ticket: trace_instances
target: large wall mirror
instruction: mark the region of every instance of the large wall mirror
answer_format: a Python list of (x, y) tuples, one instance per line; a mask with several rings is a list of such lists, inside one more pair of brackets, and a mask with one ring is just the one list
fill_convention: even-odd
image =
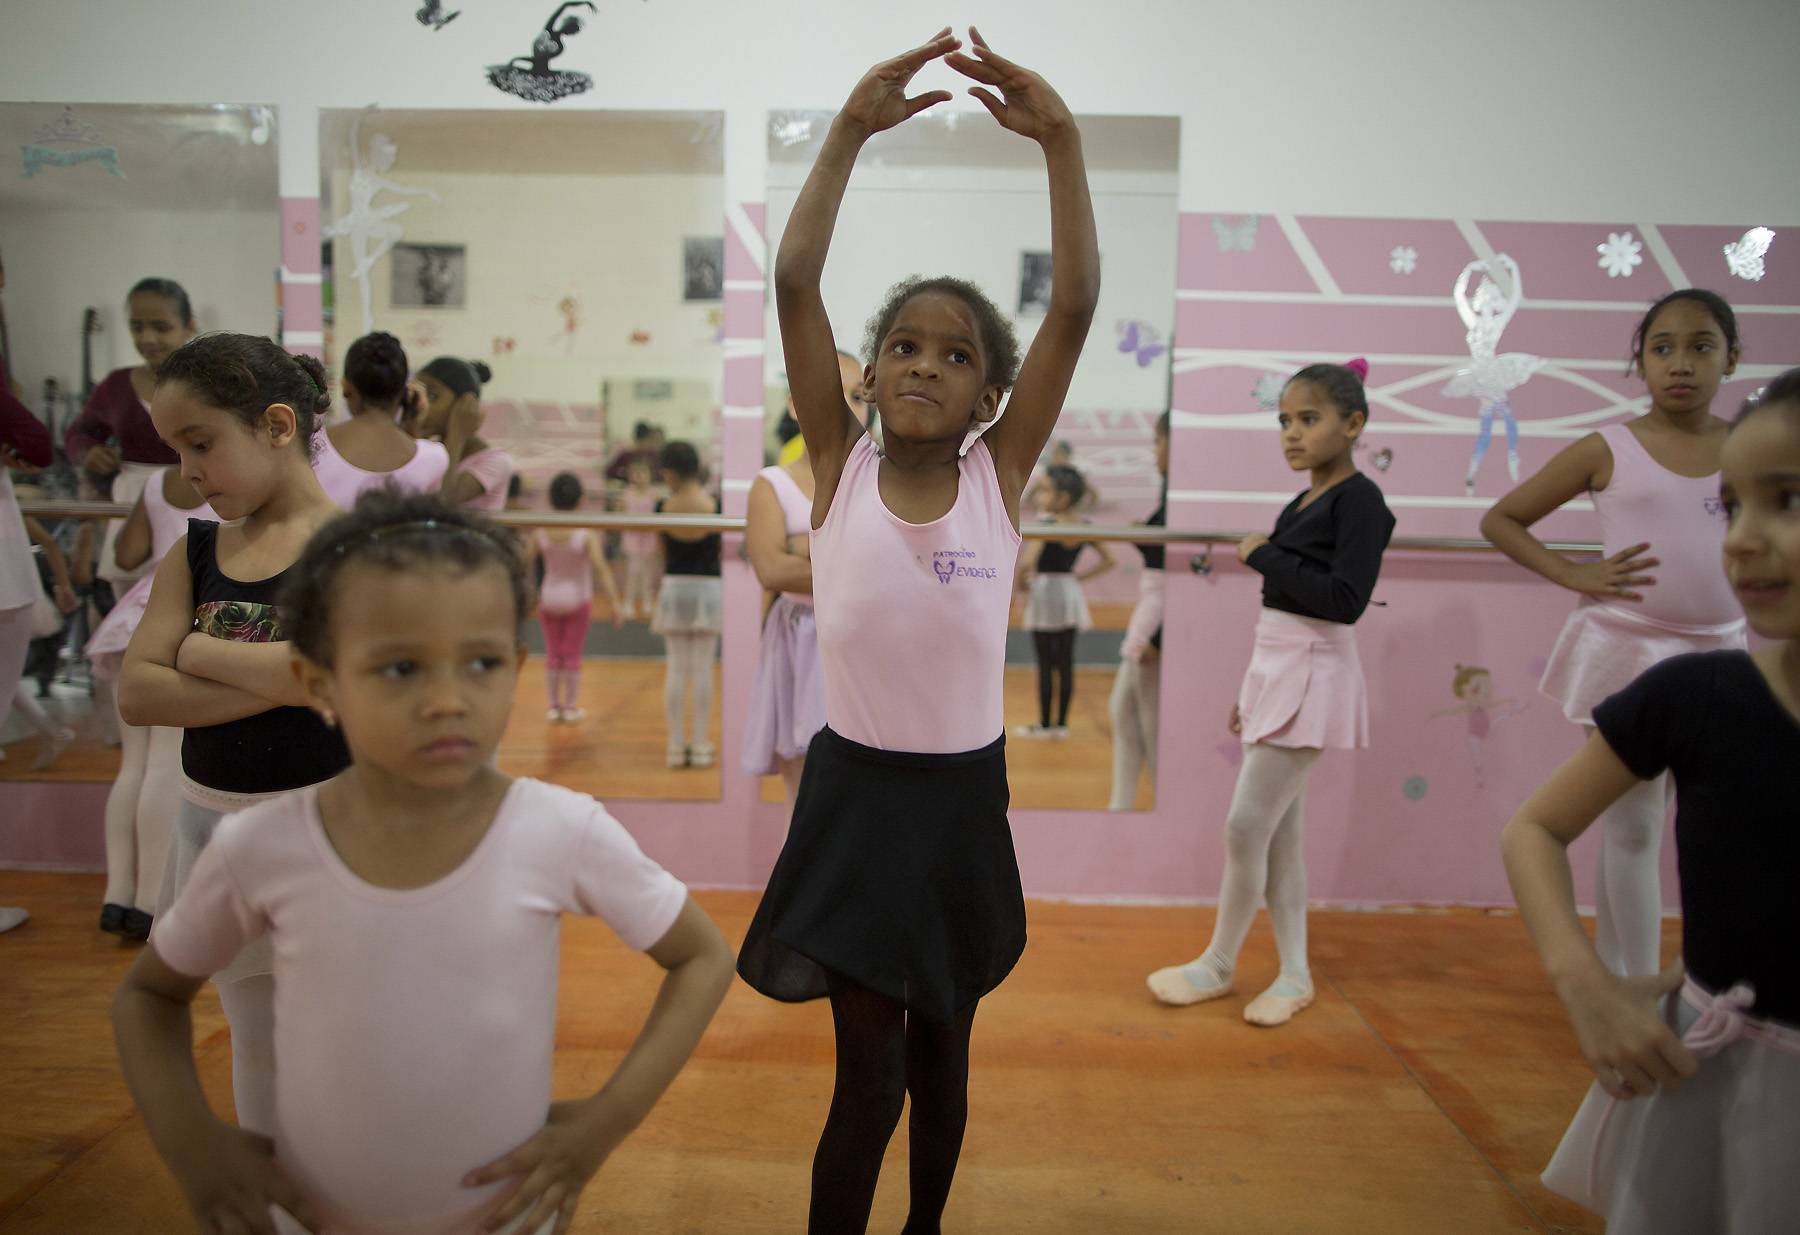
[[(273, 107), (257, 105), (113, 105), (44, 103), (0, 103), (0, 143), (8, 162), (0, 172), (0, 254), (5, 273), (0, 339), (7, 376), (22, 400), (49, 423), (58, 449), (50, 470), (13, 476), (20, 501), (86, 499), (132, 504), (164, 465), (144, 404), (151, 366), (196, 331), (226, 329), (272, 336), (279, 330), (280, 217), (277, 184), (277, 119)], [(19, 697), (0, 737), (8, 747), (0, 778), (110, 783), (143, 752), (122, 739), (104, 669), (97, 679), (83, 650), (90, 632), (143, 569), (120, 570), (113, 549), (118, 526), (46, 519), (37, 523), (69, 563), (81, 601), (62, 628), (33, 641)]]
[[(1029, 615), (1028, 592), (1020, 588), (1009, 639), (1006, 695), (1013, 805), (1024, 808), (1147, 809), (1154, 801), (1153, 759), (1159, 710), (1155, 645), (1120, 680), (1121, 652), (1130, 615), (1140, 594), (1144, 559), (1129, 542), (1082, 545), (1080, 526), (1141, 524), (1160, 505), (1164, 486), (1156, 443), (1158, 423), (1168, 406), (1176, 273), (1179, 121), (1172, 117), (1080, 117), (1104, 265), (1100, 307), (1056, 433), (1027, 498), (1028, 520), (1068, 505), (1068, 547), (1083, 545), (1073, 564), (1078, 576), (1113, 561), (1113, 566), (1080, 583), (1085, 605), (1074, 626), (1073, 695), (1063, 713), (1060, 638), (1041, 639), (1042, 609)], [(1022, 344), (1029, 346), (1049, 287), (1049, 210), (1043, 157), (1035, 145), (999, 128), (985, 112), (929, 112), (870, 140), (851, 180), (824, 278), (824, 296), (841, 349), (861, 356), (865, 321), (890, 285), (913, 273), (953, 274), (973, 279), (1012, 317)], [(830, 122), (830, 113), (782, 112), (769, 117), (767, 230), (772, 255)], [(787, 393), (772, 299), (766, 322), (768, 450), (778, 457)], [(1049, 713), (1042, 711), (1040, 686), (1048, 669)], [(1028, 540), (1020, 563), (1028, 568), (1039, 542)], [(1080, 485), (1063, 485), (1069, 469)], [(764, 794), (780, 796), (777, 781)]]
[[(665, 499), (678, 506), (719, 493), (723, 217), (722, 115), (708, 112), (369, 110), (324, 111), (320, 132), (328, 369), (339, 376), (352, 343), (377, 329), (396, 337), (429, 390), (433, 363), (447, 357), (480, 379), (478, 444), (511, 460), (506, 509), (646, 512)], [(545, 777), (606, 798), (710, 799), (719, 796), (718, 585), (677, 578), (708, 546), (683, 544), (671, 554), (656, 533), (589, 533), (618, 594), (617, 606), (596, 586), (585, 634), (564, 624), (527, 624), (532, 652), (499, 759), (509, 773)], [(664, 445), (687, 443), (698, 469), (691, 485), (665, 470)], [(540, 561), (567, 559), (567, 531), (551, 531)], [(557, 640), (563, 664), (554, 670), (544, 655), (546, 637)], [(423, 436), (448, 436), (447, 419), (417, 426)]]

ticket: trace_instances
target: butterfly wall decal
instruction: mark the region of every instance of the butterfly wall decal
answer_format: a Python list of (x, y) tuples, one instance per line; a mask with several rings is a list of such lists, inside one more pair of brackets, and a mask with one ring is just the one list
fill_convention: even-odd
[(1260, 215), (1250, 215), (1235, 220), (1216, 215), (1210, 219), (1219, 252), (1248, 252), (1253, 251), (1260, 224)]
[(1167, 352), (1167, 346), (1160, 341), (1159, 333), (1149, 323), (1134, 319), (1128, 319), (1118, 323), (1119, 338), (1118, 349), (1122, 354), (1133, 355), (1139, 368), (1148, 368), (1159, 357)]
[(1775, 231), (1766, 227), (1756, 227), (1747, 231), (1738, 241), (1722, 246), (1730, 274), (1748, 281), (1760, 281), (1765, 275), (1765, 256), (1775, 236)]

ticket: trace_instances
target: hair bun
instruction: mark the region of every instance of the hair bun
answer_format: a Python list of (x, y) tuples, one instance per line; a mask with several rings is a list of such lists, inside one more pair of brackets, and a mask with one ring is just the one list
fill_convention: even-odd
[(479, 359), (470, 359), (468, 363), (474, 372), (479, 381), (484, 385), (492, 380), (492, 369), (483, 361)]
[(1344, 366), (1356, 375), (1359, 381), (1366, 382), (1370, 369), (1369, 362), (1364, 358), (1358, 357), (1345, 362)]

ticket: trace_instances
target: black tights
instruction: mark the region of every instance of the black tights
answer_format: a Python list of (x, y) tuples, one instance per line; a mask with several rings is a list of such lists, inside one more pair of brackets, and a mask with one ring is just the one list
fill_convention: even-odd
[(883, 1158), (907, 1097), (910, 1093), (910, 1213), (901, 1235), (937, 1235), (961, 1149), (967, 1114), (968, 1046), (976, 1004), (967, 1005), (948, 1026), (908, 1014), (901, 1003), (835, 978), (830, 993), (836, 1040), (836, 1081), (830, 1110), (814, 1159), (808, 1235), (864, 1235)]
[[(1074, 656), (1076, 629), (1033, 632), (1038, 671), (1038, 681), (1041, 725), (1046, 728), (1052, 727), (1052, 699), (1055, 694), (1058, 707), (1055, 726), (1066, 726), (1074, 688)], [(1053, 687), (1053, 674), (1061, 674), (1060, 692)]]

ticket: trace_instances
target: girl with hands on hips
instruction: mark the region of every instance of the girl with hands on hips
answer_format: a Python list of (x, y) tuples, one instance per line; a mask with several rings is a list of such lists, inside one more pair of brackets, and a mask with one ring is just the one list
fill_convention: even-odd
[[(530, 579), (513, 535), (440, 497), (375, 489), (310, 539), (285, 580), (280, 606), (295, 651), (290, 671), (311, 712), (344, 737), (351, 765), (327, 782), (259, 802), (222, 820), (173, 905), (165, 907), (114, 1005), (122, 1068), (152, 1137), (207, 1232), (292, 1234), (295, 1219), (316, 1235), (353, 1235), (401, 1229), (421, 1235), (559, 1235), (570, 1227), (583, 1186), (653, 1107), (693, 1050), (730, 982), (731, 952), (711, 921), (593, 798), (538, 781), (510, 779), (493, 766), (525, 655), (518, 630), (530, 612)], [(551, 1102), (559, 937), (564, 914), (595, 915), (667, 972), (641, 1033), (603, 1088), (581, 1101)], [(209, 1109), (193, 1069), (190, 1005), (201, 984), (254, 940), (268, 939), (274, 975), (272, 1140), (224, 1124)]]
[[(1718, 497), (1720, 460), (1729, 427), (1711, 411), (1713, 400), (1741, 357), (1732, 307), (1712, 291), (1685, 289), (1665, 295), (1642, 316), (1632, 338), (1632, 372), (1646, 385), (1649, 406), (1645, 415), (1608, 425), (1575, 441), (1492, 507), (1480, 522), (1483, 535), (1515, 561), (1580, 596), (1548, 658), (1540, 690), (1561, 704), (1566, 719), (1592, 730), (1594, 706), (1661, 661), (1678, 654), (1745, 647), (1744, 617), (1717, 565), (1726, 522)], [(1668, 809), (1667, 779), (1659, 777), (1634, 787), (1606, 807), (1595, 898), (1600, 954), (1613, 973), (1647, 978), (1660, 972), (1660, 846)], [(1600, 518), (1604, 558), (1577, 562), (1539, 542), (1530, 528), (1565, 503), (1589, 495)]]

